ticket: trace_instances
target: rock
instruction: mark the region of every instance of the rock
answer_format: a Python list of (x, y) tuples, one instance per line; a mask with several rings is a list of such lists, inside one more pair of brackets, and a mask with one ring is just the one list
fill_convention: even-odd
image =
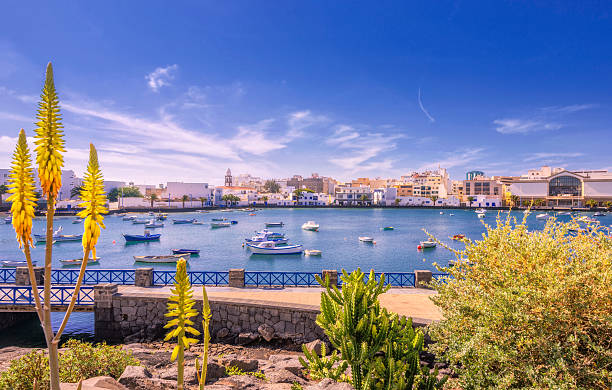
[[(82, 390), (128, 390), (128, 388), (121, 384), (111, 377), (105, 376), (100, 376), (87, 379), (82, 382)], [(78, 387), (78, 383), (65, 383), (60, 385), (60, 390), (76, 390)]]
[(291, 372), (287, 370), (283, 369), (279, 369), (274, 371), (266, 373), (266, 377), (270, 383), (296, 383), (303, 384), (306, 382), (302, 379)]
[[(176, 381), (178, 374), (178, 368), (176, 364), (171, 367), (167, 368), (160, 371), (158, 375), (160, 379)], [(196, 371), (194, 366), (185, 366), (183, 376), (184, 374), (184, 382), (187, 384), (198, 384), (197, 378)]]
[(326, 352), (329, 353), (329, 349), (327, 344), (321, 340), (318, 339), (313, 341), (306, 344), (305, 343), (306, 348), (310, 351), (314, 351), (317, 355), (321, 356), (322, 347), (324, 344), (326, 348)]
[(269, 384), (265, 384), (259, 389), (266, 390), (293, 390), (293, 384), (285, 383), (267, 383)]
[(343, 382), (336, 382), (329, 378), (325, 378), (315, 385), (312, 385), (304, 387), (304, 390), (354, 390), (353, 386), (347, 383)]
[(217, 339), (223, 339), (229, 336), (230, 332), (230, 330), (229, 329), (224, 327), (225, 328), (221, 328), (216, 334)]
[(259, 366), (258, 361), (253, 359), (248, 359), (238, 358), (235, 354), (231, 354), (225, 356), (220, 359), (220, 363), (225, 367), (229, 367), (231, 366), (236, 367), (241, 370), (247, 372), (252, 372), (257, 370)]
[(266, 324), (263, 324), (258, 327), (258, 333), (262, 336), (265, 341), (270, 342), (273, 338), (275, 333), (275, 329), (271, 326)]
[(124, 340), (125, 343), (133, 343), (138, 342), (144, 339), (145, 338), (145, 334), (144, 330), (140, 330), (140, 331), (133, 334), (125, 337)]
[(279, 360), (274, 362), (266, 369), (264, 369), (266, 376), (269, 371), (284, 370), (288, 371), (294, 375), (301, 377), (303, 377), (303, 367), (297, 357), (291, 357), (287, 359)]
[(233, 389), (240, 390), (244, 389), (247, 390), (255, 390), (259, 389), (261, 385), (265, 383), (263, 380), (254, 377), (250, 375), (235, 375), (227, 378), (223, 378), (216, 382), (215, 385), (223, 385), (228, 386)]
[(131, 389), (141, 389), (145, 390), (146, 388), (145, 380), (148, 378), (151, 378), (151, 374), (145, 367), (139, 366), (127, 366), (118, 381), (123, 385)]
[(258, 339), (259, 335), (254, 333), (246, 332), (244, 333), (240, 333), (237, 338), (236, 340), (236, 344), (239, 345), (247, 345), (252, 343)]
[(207, 365), (207, 374), (206, 379), (207, 383), (210, 382), (214, 381), (218, 379), (226, 376), (226, 372), (225, 367), (215, 362), (211, 361), (209, 361)]

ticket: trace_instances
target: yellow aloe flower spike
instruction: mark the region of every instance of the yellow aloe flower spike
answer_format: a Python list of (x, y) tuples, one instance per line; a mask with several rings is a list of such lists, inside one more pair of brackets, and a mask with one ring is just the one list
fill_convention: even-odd
[(32, 220), (34, 216), (35, 201), (36, 201), (34, 180), (30, 154), (24, 130), (21, 129), (19, 135), (15, 151), (13, 155), (13, 161), (9, 181), (9, 191), (10, 195), (7, 201), (12, 203), (11, 208), (12, 218), (12, 222), (20, 248), (28, 245), (34, 247), (31, 235), (32, 225)]
[(55, 89), (52, 64), (50, 62), (47, 67), (45, 83), (42, 92), (38, 110), (35, 134), (35, 140), (37, 156), (36, 160), (38, 165), (38, 173), (43, 194), (48, 198), (55, 198), (61, 187), (61, 170), (63, 166), (63, 157), (61, 152), (65, 152), (63, 135), (59, 105), (59, 100)]
[(100, 234), (100, 228), (105, 228), (103, 221), (104, 219), (103, 215), (108, 212), (105, 206), (107, 201), (104, 189), (103, 179), (98, 160), (97, 152), (93, 144), (90, 144), (90, 152), (89, 161), (85, 175), (80, 196), (83, 202), (79, 205), (85, 208), (77, 214), (84, 219), (84, 232), (82, 240), (83, 249), (85, 254), (92, 252), (92, 258), (96, 258), (96, 251), (95, 247)]
[(184, 385), (184, 351), (192, 345), (198, 342), (195, 338), (186, 337), (188, 333), (195, 336), (201, 335), (199, 331), (193, 328), (194, 322), (189, 318), (197, 316), (197, 311), (192, 307), (196, 304), (193, 298), (193, 293), (186, 269), (186, 261), (181, 258), (177, 263), (174, 287), (171, 291), (172, 293), (168, 300), (166, 317), (175, 317), (166, 324), (164, 328), (175, 328), (166, 333), (165, 342), (173, 338), (177, 338), (177, 344), (173, 350), (171, 357), (171, 361), (178, 359), (177, 389), (182, 390)]

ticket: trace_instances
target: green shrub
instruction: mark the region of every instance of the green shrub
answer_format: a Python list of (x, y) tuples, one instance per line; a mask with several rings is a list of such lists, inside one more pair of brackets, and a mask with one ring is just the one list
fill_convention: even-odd
[(466, 240), (466, 250), (456, 251), (457, 261), (454, 267), (441, 269), (451, 274), (450, 278), (432, 284), (439, 293), (431, 298), (442, 311), (444, 320), (430, 326), (430, 334), (435, 344), (430, 348), (440, 356), (444, 356), (458, 373), (461, 385), (466, 389), (483, 388), (556, 388), (611, 389), (612, 382), (612, 240), (601, 231), (592, 229), (579, 230), (576, 223), (560, 223), (551, 218), (542, 231), (528, 231), (524, 219), (521, 224), (509, 217), (504, 220), (498, 217), (496, 227), (487, 226), (482, 240), (473, 242)]
[(263, 372), (259, 371), (255, 372), (249, 371), (244, 371), (236, 366), (230, 366), (226, 367), (226, 374), (229, 376), (242, 375), (246, 375), (253, 376), (253, 377), (267, 381), (267, 378)]
[[(128, 365), (139, 365), (138, 361), (132, 357), (131, 353), (123, 350), (119, 347), (109, 346), (104, 343), (94, 345), (89, 343), (71, 339), (63, 345), (66, 349), (59, 357), (60, 367), (60, 381), (74, 383), (82, 379), (98, 376), (110, 376), (117, 379)], [(37, 384), (37, 390), (49, 390), (49, 371), (48, 358), (45, 352), (35, 350), (12, 361), (10, 367), (0, 375), (0, 390), (31, 390), (35, 380)]]
[(299, 357), (299, 360), (303, 367), (308, 370), (310, 377), (314, 380), (319, 380), (325, 378), (330, 378), (336, 381), (340, 381), (346, 371), (348, 364), (346, 361), (341, 361), (339, 354), (335, 349), (330, 356), (327, 356), (327, 348), (324, 342), (321, 346), (321, 358), (315, 351), (311, 351), (304, 345), (301, 346), (306, 359)]

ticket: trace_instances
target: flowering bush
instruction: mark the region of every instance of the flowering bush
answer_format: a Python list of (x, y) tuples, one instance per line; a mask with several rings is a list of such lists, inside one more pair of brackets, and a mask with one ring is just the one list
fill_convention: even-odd
[(444, 320), (430, 326), (430, 334), (435, 343), (430, 347), (434, 352), (448, 360), (459, 374), (462, 388), (565, 388), (610, 389), (612, 385), (612, 240), (606, 231), (592, 226), (585, 228), (574, 222), (562, 224), (551, 218), (542, 231), (528, 231), (525, 220), (521, 223), (509, 217), (504, 220), (498, 217), (496, 227), (487, 226), (482, 241), (466, 241), (465, 251), (455, 251), (457, 258), (456, 266), (442, 269), (451, 276), (441, 281), (433, 281), (433, 287), (439, 292), (432, 299), (442, 311)]

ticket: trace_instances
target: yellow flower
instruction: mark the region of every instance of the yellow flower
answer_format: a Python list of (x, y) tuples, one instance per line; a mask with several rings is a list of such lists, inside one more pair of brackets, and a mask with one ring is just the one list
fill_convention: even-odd
[(12, 223), (16, 233), (20, 248), (24, 245), (33, 245), (31, 234), (32, 226), (32, 220), (34, 216), (35, 201), (36, 201), (34, 180), (32, 172), (31, 159), (29, 149), (27, 144), (25, 132), (21, 129), (19, 135), (15, 151), (13, 155), (13, 161), (9, 181), (9, 192), (11, 194), (6, 201), (11, 202)]
[(78, 216), (85, 219), (84, 224), (84, 232), (82, 242), (84, 252), (92, 251), (92, 258), (96, 258), (96, 252), (95, 247), (100, 234), (100, 228), (105, 228), (103, 221), (104, 218), (102, 214), (106, 214), (109, 211), (105, 208), (106, 200), (106, 196), (104, 190), (103, 180), (98, 161), (97, 152), (93, 144), (90, 144), (90, 154), (89, 161), (85, 175), (80, 196), (83, 202), (79, 205), (85, 209), (78, 213)]
[(36, 146), (35, 150), (37, 154), (38, 173), (43, 194), (47, 197), (56, 197), (58, 192), (61, 187), (61, 169), (63, 166), (63, 157), (61, 152), (65, 152), (63, 135), (59, 105), (59, 101), (54, 84), (52, 64), (48, 63), (45, 84), (43, 88), (37, 116), (35, 142)]

